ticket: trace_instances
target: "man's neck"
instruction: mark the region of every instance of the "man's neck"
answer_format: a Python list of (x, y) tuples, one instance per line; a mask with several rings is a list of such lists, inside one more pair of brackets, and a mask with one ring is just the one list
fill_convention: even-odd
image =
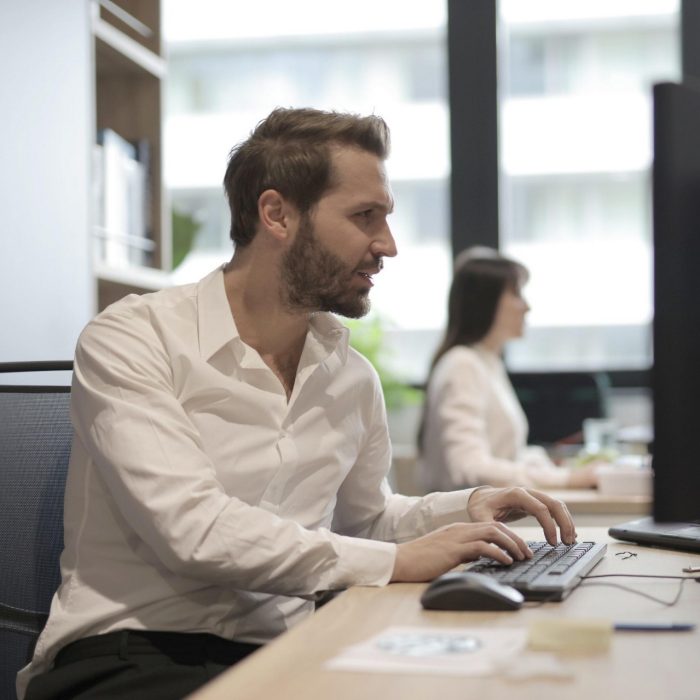
[(279, 289), (274, 283), (276, 276), (257, 272), (254, 265), (237, 263), (235, 258), (224, 270), (224, 282), (228, 301), (241, 339), (255, 350), (280, 380), (289, 399), (293, 388), (297, 369), (309, 327), (310, 313), (292, 313), (282, 305)]

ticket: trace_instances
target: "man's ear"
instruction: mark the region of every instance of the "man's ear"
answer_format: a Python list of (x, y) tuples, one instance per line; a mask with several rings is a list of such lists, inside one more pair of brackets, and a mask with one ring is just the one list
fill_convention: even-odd
[(276, 190), (272, 189), (267, 189), (258, 197), (258, 213), (260, 224), (279, 241), (287, 240), (291, 234), (294, 223), (298, 217), (296, 215), (296, 208), (292, 205)]

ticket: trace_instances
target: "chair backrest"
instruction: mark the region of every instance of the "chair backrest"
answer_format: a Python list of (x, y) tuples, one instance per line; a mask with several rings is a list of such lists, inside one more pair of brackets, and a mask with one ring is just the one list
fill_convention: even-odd
[(582, 423), (585, 418), (598, 418), (607, 417), (608, 411), (609, 377), (603, 372), (584, 372), (512, 372), (510, 378), (529, 423), (529, 431), (528, 442), (532, 444), (549, 445), (565, 440), (576, 439), (577, 434), (582, 430)]
[[(35, 642), (46, 621), (52, 597), (60, 582), (59, 558), (63, 547), (63, 498), (73, 430), (69, 414), (70, 386), (8, 385), (4, 383), (0, 387), (0, 698), (15, 698), (15, 675), (31, 658)], [(73, 368), (71, 362), (56, 363), (0, 363), (0, 373)]]

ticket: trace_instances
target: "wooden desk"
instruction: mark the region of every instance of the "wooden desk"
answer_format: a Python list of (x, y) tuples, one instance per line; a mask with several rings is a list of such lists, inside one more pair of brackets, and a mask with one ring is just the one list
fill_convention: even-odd
[[(276, 698), (287, 700), (435, 700), (463, 700), (469, 698), (544, 700), (590, 699), (687, 700), (700, 697), (697, 665), (700, 658), (700, 583), (686, 581), (680, 601), (672, 609), (627, 591), (590, 581), (582, 584), (566, 601), (522, 609), (516, 612), (430, 612), (422, 610), (418, 599), (425, 585), (396, 583), (383, 588), (353, 588), (339, 596), (304, 622), (191, 696), (193, 700), (264, 700)], [(456, 627), (526, 626), (529, 620), (546, 617), (602, 617), (621, 622), (694, 622), (699, 626), (695, 631), (680, 633), (616, 633), (608, 653), (567, 657), (565, 662), (574, 669), (574, 679), (510, 681), (497, 677), (457, 677), (328, 671), (323, 664), (349, 644), (361, 642), (392, 624)], [(610, 541), (606, 556), (592, 573), (646, 573), (682, 575), (681, 568), (689, 564), (700, 565), (700, 555), (639, 547), (609, 539), (604, 528), (579, 529), (580, 538)], [(600, 581), (616, 582), (670, 601), (675, 597), (680, 581), (674, 580), (615, 578)], [(526, 538), (539, 538), (537, 529), (518, 529)], [(637, 552), (637, 557), (622, 559), (614, 554), (625, 551)]]

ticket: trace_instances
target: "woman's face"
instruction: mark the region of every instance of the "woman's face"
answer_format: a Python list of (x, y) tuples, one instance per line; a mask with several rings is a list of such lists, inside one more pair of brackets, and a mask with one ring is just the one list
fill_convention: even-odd
[(525, 316), (530, 309), (529, 305), (523, 296), (521, 290), (506, 288), (500, 298), (497, 307), (493, 325), (490, 332), (497, 336), (503, 342), (512, 339), (522, 337), (524, 330), (524, 326)]

